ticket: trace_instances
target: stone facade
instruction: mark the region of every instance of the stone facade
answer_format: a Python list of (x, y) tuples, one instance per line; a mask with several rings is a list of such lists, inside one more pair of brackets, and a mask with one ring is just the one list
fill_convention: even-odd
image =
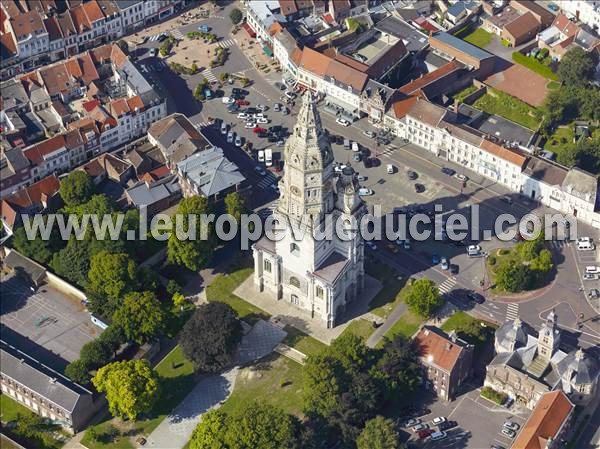
[[(271, 292), (276, 299), (285, 301), (310, 314), (312, 318), (320, 319), (326, 327), (335, 327), (348, 304), (356, 298), (364, 283), (364, 245), (359, 233), (353, 232), (345, 225), (341, 228), (348, 238), (341, 239), (338, 233), (334, 232), (336, 222), (346, 220), (356, 222), (365, 212), (365, 207), (357, 193), (359, 188), (353, 171), (349, 166), (338, 175), (333, 168), (333, 154), (321, 123), (312, 94), (308, 91), (304, 96), (303, 101), (293, 133), (285, 145), (286, 170), (279, 184), (280, 196), (274, 216), (281, 230), (276, 241), (269, 240), (265, 237), (253, 246), (255, 266), (254, 281), (259, 290)], [(317, 238), (320, 232), (333, 237), (324, 239)]]

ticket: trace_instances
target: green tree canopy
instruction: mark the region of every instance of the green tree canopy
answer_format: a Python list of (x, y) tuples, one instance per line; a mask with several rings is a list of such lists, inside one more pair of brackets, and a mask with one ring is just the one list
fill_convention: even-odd
[(55, 272), (60, 276), (76, 284), (85, 289), (88, 283), (88, 274), (90, 266), (90, 246), (88, 241), (82, 240), (78, 240), (72, 235), (66, 247), (53, 255), (51, 265)]
[(595, 69), (595, 65), (593, 56), (578, 46), (574, 46), (567, 51), (561, 59), (557, 72), (559, 79), (566, 85), (583, 85), (589, 82), (593, 77)]
[(365, 427), (356, 441), (357, 449), (400, 449), (404, 447), (400, 442), (393, 421), (377, 415), (376, 417), (366, 422)]
[(496, 273), (496, 285), (505, 291), (513, 293), (522, 291), (528, 289), (531, 284), (531, 273), (529, 268), (521, 263), (516, 263), (507, 260), (501, 264)]
[(65, 369), (65, 375), (75, 382), (84, 385), (90, 384), (90, 368), (86, 362), (81, 359), (77, 359), (67, 365)]
[(81, 170), (73, 170), (67, 177), (63, 178), (60, 184), (60, 195), (67, 207), (74, 207), (89, 201), (95, 190), (92, 180), (88, 174)]
[(432, 281), (426, 278), (422, 278), (413, 282), (406, 296), (406, 303), (411, 311), (422, 317), (427, 318), (431, 317), (435, 311), (442, 305), (443, 301), (436, 284)]
[(105, 316), (111, 316), (121, 304), (123, 296), (130, 291), (136, 288), (136, 269), (135, 264), (126, 253), (121, 253), (112, 254), (105, 251), (102, 251), (92, 257), (88, 277), (89, 280), (88, 289), (91, 295), (91, 306), (94, 311)]
[(198, 369), (208, 372), (217, 372), (226, 366), (231, 362), (233, 354), (242, 336), (242, 327), (234, 311), (229, 305), (219, 302), (210, 302), (200, 306), (185, 324), (181, 332), (179, 341), (185, 355)]
[[(173, 220), (173, 228), (168, 242), (167, 251), (167, 258), (169, 263), (173, 263), (184, 266), (191, 270), (196, 271), (202, 268), (212, 257), (215, 243), (213, 233), (213, 226), (205, 223), (201, 219), (201, 215), (208, 214), (210, 210), (206, 197), (194, 196), (188, 198), (184, 198), (179, 204)], [(188, 231), (193, 239), (184, 237)], [(193, 215), (195, 218), (195, 230), (193, 225), (189, 225), (194, 222)]]
[(235, 25), (239, 24), (242, 20), (243, 19), (243, 15), (241, 11), (237, 8), (235, 8), (230, 12), (229, 17), (232, 23)]
[(113, 352), (110, 346), (100, 339), (92, 340), (85, 344), (83, 346), (80, 351), (80, 360), (91, 370), (98, 368), (106, 364), (113, 357)]
[(113, 324), (122, 329), (124, 335), (129, 341), (133, 341), (139, 344), (145, 343), (156, 337), (164, 325), (165, 315), (158, 300), (152, 291), (145, 291), (143, 292), (132, 292), (125, 295), (123, 303), (116, 311), (113, 316)]
[[(56, 229), (51, 234), (51, 238), (47, 240), (42, 239), (40, 233), (37, 233), (35, 239), (29, 240), (25, 231), (25, 228), (21, 226), (14, 230), (12, 245), (18, 252), (42, 264), (48, 264), (52, 259), (54, 253), (60, 250), (61, 244), (65, 244), (60, 239)], [(44, 217), (44, 221), (46, 222), (48, 218)]]
[(230, 192), (225, 198), (225, 210), (227, 214), (232, 215), (239, 224), (240, 222), (242, 213), (244, 213), (245, 209), (245, 201), (243, 197), (237, 192)]
[(158, 396), (160, 387), (158, 376), (151, 368), (147, 360), (127, 360), (129, 361), (114, 362), (99, 369), (92, 381), (98, 391), (106, 393), (109, 409), (112, 415), (135, 420), (139, 414), (149, 412)]
[(227, 414), (217, 409), (213, 409), (203, 415), (201, 420), (191, 436), (189, 449), (228, 449), (225, 439), (229, 424), (229, 418)]
[(412, 340), (406, 338), (400, 334), (385, 342), (382, 356), (378, 363), (378, 367), (388, 378), (392, 388), (397, 395), (404, 395), (416, 390), (422, 384), (422, 373), (419, 361), (419, 351)]

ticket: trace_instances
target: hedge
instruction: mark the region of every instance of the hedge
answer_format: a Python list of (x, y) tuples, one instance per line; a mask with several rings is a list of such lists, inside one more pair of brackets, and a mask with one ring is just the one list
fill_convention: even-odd
[(508, 396), (504, 393), (498, 392), (492, 388), (487, 386), (482, 388), (480, 395), (485, 398), (499, 405), (501, 405), (507, 400)]
[(522, 65), (546, 78), (554, 81), (558, 81), (558, 77), (549, 67), (542, 64), (535, 59), (527, 56), (519, 52), (512, 52), (512, 59), (517, 63)]

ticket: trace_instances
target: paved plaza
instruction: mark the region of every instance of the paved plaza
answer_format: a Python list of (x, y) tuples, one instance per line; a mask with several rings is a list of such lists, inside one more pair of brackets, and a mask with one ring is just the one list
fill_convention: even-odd
[(208, 411), (219, 407), (232, 393), (240, 366), (264, 357), (272, 352), (275, 347), (282, 341), (286, 334), (280, 327), (260, 319), (243, 338), (234, 357), (234, 362), (236, 366), (222, 373), (207, 377), (198, 383), (188, 395), (159, 425), (149, 436), (145, 447), (179, 449), (188, 442), (202, 415)]
[(274, 321), (294, 327), (328, 345), (343, 332), (352, 320), (365, 317), (368, 313), (370, 303), (383, 286), (379, 281), (367, 275), (365, 279), (365, 287), (355, 302), (351, 304), (350, 309), (346, 311), (342, 324), (329, 329), (317, 318), (312, 318), (310, 313), (299, 309), (284, 301), (278, 301), (268, 292), (259, 292), (254, 283), (253, 276), (248, 277), (233, 293), (237, 296), (267, 312), (272, 316)]

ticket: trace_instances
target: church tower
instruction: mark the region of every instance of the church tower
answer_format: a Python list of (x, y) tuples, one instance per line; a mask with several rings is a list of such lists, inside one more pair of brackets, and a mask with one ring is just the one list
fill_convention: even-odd
[[(350, 303), (356, 299), (364, 284), (364, 245), (357, 226), (365, 211), (365, 206), (358, 194), (358, 185), (354, 171), (349, 166), (340, 174), (333, 171), (333, 153), (327, 137), (324, 132), (316, 104), (311, 92), (307, 91), (303, 96), (296, 124), (284, 147), (285, 172), (279, 183), (280, 197), (273, 216), (278, 222), (277, 230), (282, 230), (276, 241), (267, 241), (266, 235), (253, 246), (255, 265), (254, 281), (259, 290), (272, 292), (274, 299), (286, 301), (298, 310), (298, 315), (305, 319), (319, 319), (328, 327), (335, 326)], [(344, 236), (336, 234), (336, 221), (340, 220), (344, 223), (354, 222), (356, 227), (343, 226)]]
[(538, 357), (545, 359), (550, 360), (555, 351), (558, 347), (560, 343), (560, 332), (557, 321), (557, 315), (553, 309), (548, 315), (540, 330), (538, 340)]

